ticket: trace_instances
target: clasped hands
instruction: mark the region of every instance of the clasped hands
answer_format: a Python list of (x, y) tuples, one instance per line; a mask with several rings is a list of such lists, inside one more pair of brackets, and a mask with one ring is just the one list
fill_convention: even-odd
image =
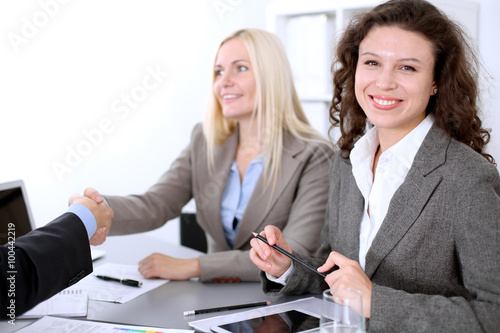
[[(194, 277), (199, 277), (201, 274), (200, 262), (198, 258), (184, 259), (175, 258), (159, 253), (154, 253), (139, 262), (139, 272), (146, 278), (161, 278), (173, 280), (185, 280)], [(97, 230), (90, 240), (90, 245), (100, 245), (105, 241), (111, 227), (111, 223), (114, 213), (97, 190), (90, 188), (86, 188), (83, 195), (75, 194), (70, 197), (69, 204), (78, 203), (87, 207), (93, 214), (97, 223)]]
[[(336, 288), (351, 288), (361, 291), (363, 302), (363, 317), (370, 318), (371, 311), (371, 297), (373, 284), (364, 272), (358, 262), (350, 259), (337, 252), (333, 251), (329, 255), (324, 264), (317, 269), (321, 273), (327, 272), (336, 265), (340, 268), (334, 271), (326, 276), (325, 281), (331, 289)], [(263, 271), (275, 277), (281, 277), (289, 268), (292, 262), (290, 258), (273, 249), (272, 247), (255, 238), (251, 240), (250, 257), (253, 263)], [(292, 249), (287, 243), (279, 229), (273, 226), (266, 226), (264, 231), (259, 234), (267, 239), (270, 245), (276, 245), (291, 253)]]
[(92, 188), (88, 188), (84, 190), (84, 195), (74, 194), (69, 198), (69, 205), (77, 203), (81, 204), (89, 209), (93, 215), (96, 221), (96, 231), (89, 241), (91, 245), (100, 245), (105, 241), (111, 226), (111, 221), (114, 215), (113, 211), (107, 204), (102, 196), (99, 192)]

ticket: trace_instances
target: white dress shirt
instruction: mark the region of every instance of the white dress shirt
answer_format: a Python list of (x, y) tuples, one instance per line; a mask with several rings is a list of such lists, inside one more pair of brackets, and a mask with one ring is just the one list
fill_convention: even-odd
[[(435, 120), (433, 116), (429, 115), (413, 130), (397, 143), (381, 154), (377, 166), (374, 179), (372, 170), (374, 157), (379, 145), (378, 132), (377, 128), (373, 127), (360, 139), (356, 143), (350, 154), (353, 175), (357, 185), (364, 198), (365, 205), (363, 217), (361, 223), (359, 242), (359, 262), (364, 271), (366, 255), (386, 215), (391, 200), (395, 192), (403, 182), (423, 141), (431, 128)], [(278, 278), (266, 273), (267, 279), (285, 285), (287, 277), (293, 272), (293, 264), (282, 276)]]
[(359, 262), (364, 271), (366, 255), (383, 222), (388, 210), (390, 202), (394, 194), (403, 182), (424, 139), (434, 122), (434, 117), (430, 114), (421, 123), (401, 140), (381, 154), (377, 166), (374, 177), (372, 170), (375, 154), (379, 146), (378, 131), (376, 127), (367, 132), (355, 145), (350, 154), (353, 175), (357, 185), (364, 198), (365, 203), (363, 217), (361, 223), (359, 242)]

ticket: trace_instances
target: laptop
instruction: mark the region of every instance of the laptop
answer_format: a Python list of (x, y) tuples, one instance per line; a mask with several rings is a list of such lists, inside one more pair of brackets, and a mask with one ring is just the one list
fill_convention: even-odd
[(24, 182), (21, 180), (18, 180), (0, 184), (0, 244), (5, 245), (9, 239), (9, 235), (17, 238), (26, 234), (35, 228), (26, 190)]
[[(19, 180), (4, 183), (0, 183), (0, 245), (8, 244), (9, 236), (14, 236), (18, 238), (28, 233), (36, 228), (32, 214), (24, 181)], [(91, 247), (92, 260), (102, 257), (105, 253), (105, 251)]]

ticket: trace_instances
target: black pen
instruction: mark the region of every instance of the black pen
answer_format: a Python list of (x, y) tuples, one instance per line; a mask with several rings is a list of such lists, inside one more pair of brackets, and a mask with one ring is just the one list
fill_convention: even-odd
[(228, 306), (221, 307), (211, 308), (196, 310), (184, 311), (184, 316), (194, 315), (199, 314), (216, 312), (247, 308), (252, 307), (262, 306), (266, 306), (271, 304), (271, 302), (256, 302), (258, 303), (253, 303), (243, 304)]
[[(258, 234), (254, 232), (252, 232), (252, 233), (255, 237), (288, 257), (299, 264), (310, 270), (324, 278), (326, 277), (326, 274), (318, 271), (314, 268), (308, 264), (304, 262), (287, 251), (276, 245), (269, 245), (267, 239)], [(337, 267), (338, 270), (338, 265), (333, 268)]]
[(107, 276), (101, 275), (94, 275), (98, 278), (107, 281), (111, 281), (118, 282), (125, 285), (129, 286), (138, 287), (142, 286), (142, 282), (136, 280), (128, 279), (121, 279)]

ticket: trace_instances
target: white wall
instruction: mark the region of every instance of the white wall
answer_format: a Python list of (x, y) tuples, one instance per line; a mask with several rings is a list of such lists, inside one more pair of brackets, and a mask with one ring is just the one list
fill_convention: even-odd
[(498, 34), (500, 30), (500, 1), (496, 0), (479, 0), (480, 6), (479, 35), (478, 45), (486, 69), (492, 77), (491, 83), (487, 84), (487, 91), (484, 92), (483, 100), (484, 108), (484, 121), (485, 127), (492, 128), (492, 139), (488, 147), (488, 151), (495, 158), (500, 171), (500, 66), (498, 62), (498, 57), (500, 53), (500, 38)]
[[(0, 92), (0, 182), (21, 178), (25, 180), (37, 226), (43, 225), (66, 209), (69, 195), (91, 185), (106, 194), (141, 193), (156, 181), (187, 144), (192, 127), (203, 119), (216, 48), (222, 39), (234, 30), (245, 27), (265, 27), (265, 7), (269, 1), (203, 0), (188, 1), (136, 0), (81, 1), (39, 0), (35, 1), (1, 1), (0, 6)], [(54, 172), (53, 162), (68, 166), (68, 148), (88, 154), (79, 161), (73, 156), (69, 159), (71, 172)], [(126, 95), (132, 96), (131, 107), (125, 106)], [(83, 131), (91, 133), (94, 143), (90, 144)], [(108, 132), (100, 137), (95, 131), (98, 127)], [(155, 81), (148, 72), (161, 72)]]
[[(23, 178), (26, 183), (37, 225), (43, 225), (66, 209), (68, 196), (89, 186), (99, 189), (102, 193), (123, 195), (143, 192), (158, 179), (188, 142), (191, 129), (195, 123), (202, 121), (215, 50), (220, 40), (234, 30), (243, 27), (266, 27), (265, 8), (272, 0), (203, 0), (181, 1), (146, 0), (71, 1), (65, 0), (5, 1), (0, 3), (0, 92), (0, 182)], [(500, 68), (497, 64), (500, 42), (496, 34), (500, 29), (500, 4), (495, 0), (481, 0), (480, 47), (486, 66), (496, 79), (487, 111), (486, 125), (495, 129), (490, 150), (500, 163), (500, 117), (498, 113)], [(68, 150), (78, 150), (86, 155), (79, 160), (68, 156)], [(54, 171), (53, 163), (65, 166), (72, 172)], [(131, 107), (126, 106), (125, 98), (132, 95)], [(85, 132), (90, 133), (94, 144), (86, 137)], [(97, 135), (97, 127), (102, 132), (102, 136)], [(175, 240), (178, 234), (170, 232)]]

